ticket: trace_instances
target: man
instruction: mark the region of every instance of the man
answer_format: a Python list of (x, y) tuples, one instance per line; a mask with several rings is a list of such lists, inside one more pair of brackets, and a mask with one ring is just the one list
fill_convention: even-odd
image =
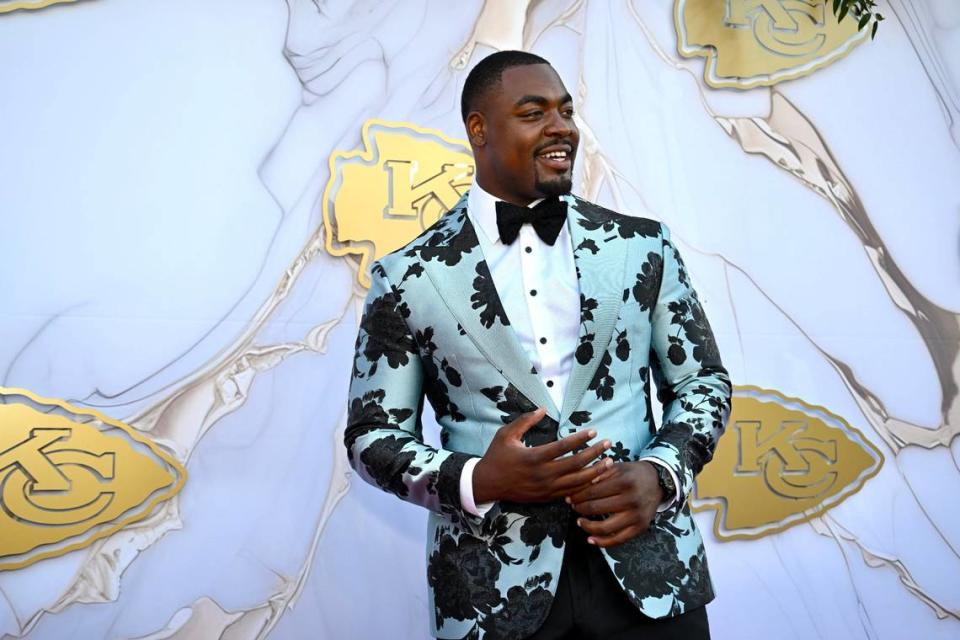
[[(475, 183), (458, 204), (416, 239), (372, 265), (370, 289), (357, 340), (345, 441), (352, 466), (367, 481), (429, 510), (428, 574), (433, 633), (440, 638), (708, 638), (705, 604), (714, 597), (701, 540), (686, 500), (695, 476), (709, 460), (728, 416), (731, 388), (705, 315), (666, 227), (652, 220), (622, 215), (570, 195), (578, 138), (571, 97), (548, 62), (527, 52), (504, 51), (484, 59), (468, 74), (461, 109), (476, 163)], [(441, 428), (441, 449), (422, 442), (420, 416), (425, 395)], [(661, 428), (655, 426), (650, 406), (650, 371), (665, 409)]]

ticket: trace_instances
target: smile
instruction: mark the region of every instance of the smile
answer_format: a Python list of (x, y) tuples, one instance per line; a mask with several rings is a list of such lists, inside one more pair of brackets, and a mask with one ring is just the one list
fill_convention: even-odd
[(552, 169), (559, 171), (566, 171), (570, 169), (572, 162), (572, 154), (570, 149), (566, 148), (554, 148), (544, 151), (536, 156), (541, 163)]

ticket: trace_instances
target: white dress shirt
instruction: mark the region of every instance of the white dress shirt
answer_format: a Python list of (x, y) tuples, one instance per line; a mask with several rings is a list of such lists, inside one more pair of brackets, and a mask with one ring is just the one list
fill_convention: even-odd
[[(531, 224), (524, 224), (513, 243), (506, 245), (500, 239), (496, 219), (496, 199), (474, 182), (468, 193), (467, 213), (476, 231), (481, 251), (490, 271), (494, 285), (517, 338), (545, 385), (556, 406), (562, 407), (564, 394), (572, 367), (580, 329), (580, 297), (568, 217), (553, 246), (549, 245), (540, 238)], [(475, 504), (472, 482), (473, 470), (480, 458), (473, 458), (465, 464), (459, 481), (462, 508), (475, 515), (482, 516), (492, 507), (492, 503)], [(647, 459), (666, 467), (678, 488), (676, 475), (658, 459)], [(667, 508), (678, 496), (673, 496), (661, 506), (660, 510)]]

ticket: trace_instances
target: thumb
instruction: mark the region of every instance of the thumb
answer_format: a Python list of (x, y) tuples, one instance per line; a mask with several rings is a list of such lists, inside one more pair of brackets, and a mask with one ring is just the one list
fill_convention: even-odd
[(542, 419), (547, 411), (542, 406), (533, 411), (525, 413), (514, 420), (511, 430), (510, 436), (519, 441), (525, 433)]

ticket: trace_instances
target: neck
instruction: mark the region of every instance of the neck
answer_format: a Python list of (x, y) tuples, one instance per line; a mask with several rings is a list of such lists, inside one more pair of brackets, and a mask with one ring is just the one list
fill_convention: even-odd
[(497, 184), (489, 181), (479, 170), (476, 177), (477, 184), (485, 191), (496, 198), (516, 205), (525, 207), (535, 200), (544, 197), (541, 195), (536, 195), (532, 197), (528, 195), (519, 195), (508, 191)]

